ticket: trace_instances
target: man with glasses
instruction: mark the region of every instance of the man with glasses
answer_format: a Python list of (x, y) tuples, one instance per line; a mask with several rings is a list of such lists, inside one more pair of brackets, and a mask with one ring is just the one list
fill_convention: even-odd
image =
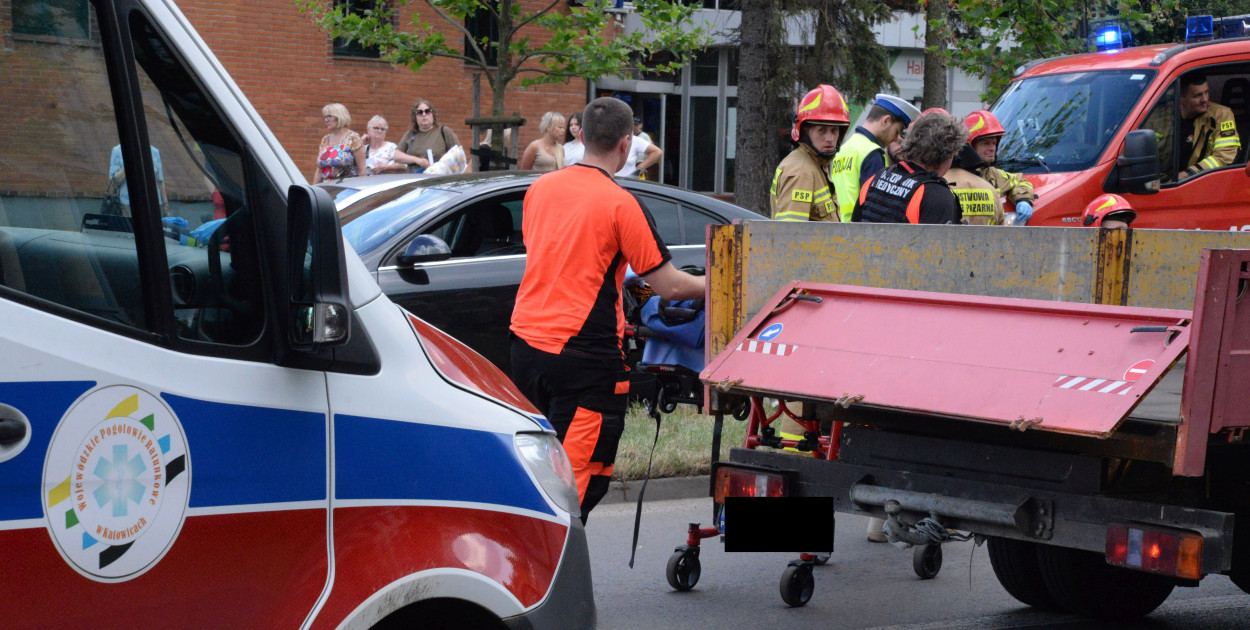
[(859, 191), (865, 182), (891, 164), (886, 148), (904, 137), (907, 127), (920, 116), (920, 110), (910, 103), (898, 97), (885, 94), (878, 94), (868, 113), (865, 123), (848, 136), (829, 166), (829, 178), (835, 188), (839, 214), (842, 222), (850, 222)]

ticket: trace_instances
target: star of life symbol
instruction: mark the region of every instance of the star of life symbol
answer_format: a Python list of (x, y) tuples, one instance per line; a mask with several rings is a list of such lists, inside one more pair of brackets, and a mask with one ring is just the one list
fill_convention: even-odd
[(123, 385), (89, 392), (73, 406), (60, 423), (52, 439), (45, 464), (43, 497), (49, 529), (61, 555), (79, 572), (94, 580), (111, 581), (129, 580), (147, 570), (165, 554), (182, 525), (189, 495), (189, 462), (182, 427), (163, 401), (141, 390)]

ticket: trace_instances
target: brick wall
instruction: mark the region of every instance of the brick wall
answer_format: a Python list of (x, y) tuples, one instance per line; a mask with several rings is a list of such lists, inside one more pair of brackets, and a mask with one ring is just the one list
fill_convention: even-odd
[[(416, 98), (429, 99), (439, 111), (439, 121), (450, 126), (464, 143), (469, 143), (470, 131), (462, 122), (472, 115), (472, 73), (460, 60), (435, 58), (416, 74), (406, 67), (393, 68), (384, 61), (333, 56), (331, 39), (296, 8), (293, 0), (184, 0), (178, 5), (236, 81), (305, 175), (311, 178), (319, 140), (325, 132), (320, 109), (329, 102), (342, 102), (352, 115), (352, 129), (364, 135), (367, 119), (376, 114), (389, 119), (388, 141), (396, 141), (411, 124), (409, 111)], [(518, 112), (528, 120), (520, 135), (520, 148), (538, 137), (537, 125), (543, 113), (552, 109), (566, 114), (583, 109), (586, 102), (586, 83), (580, 79), (523, 90), (515, 79), (506, 98), (507, 113)], [(491, 90), (484, 76), (481, 91), (482, 115), (490, 114)], [(539, 41), (545, 39), (543, 30), (530, 26), (520, 33)], [(532, 10), (547, 4), (546, 0), (522, 0), (523, 7)], [(462, 41), (450, 25), (443, 29), (449, 41)], [(400, 15), (400, 24), (408, 24), (408, 15)], [(430, 21), (441, 27), (436, 15)]]

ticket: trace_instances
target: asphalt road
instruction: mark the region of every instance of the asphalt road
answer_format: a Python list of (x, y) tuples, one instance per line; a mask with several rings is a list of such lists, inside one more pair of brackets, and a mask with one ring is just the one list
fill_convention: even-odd
[(601, 505), (592, 513), (587, 527), (600, 629), (608, 630), (733, 629), (844, 629), (906, 630), (1059, 628), (1065, 630), (1119, 627), (1152, 630), (1190, 628), (1217, 629), (1250, 628), (1250, 598), (1223, 576), (1207, 576), (1198, 588), (1177, 588), (1165, 603), (1144, 621), (1126, 627), (1089, 622), (1068, 614), (1039, 612), (1018, 603), (999, 586), (990, 566), (986, 550), (965, 542), (946, 545), (942, 571), (934, 580), (919, 580), (911, 568), (911, 551), (864, 541), (865, 518), (838, 513), (834, 555), (828, 565), (815, 568), (815, 594), (803, 608), (790, 608), (779, 598), (779, 577), (791, 555), (768, 553), (725, 553), (718, 537), (703, 541), (702, 576), (693, 591), (683, 593), (672, 590), (665, 580), (665, 566), (676, 545), (683, 544), (688, 521), (711, 521), (708, 498), (648, 502), (643, 515), (638, 556), (633, 571), (627, 567), (634, 516), (634, 503)]

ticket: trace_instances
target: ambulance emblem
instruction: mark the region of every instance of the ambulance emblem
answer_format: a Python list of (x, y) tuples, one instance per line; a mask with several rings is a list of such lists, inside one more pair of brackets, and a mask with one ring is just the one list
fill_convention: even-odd
[(96, 581), (119, 582), (137, 577), (156, 564), (173, 544), (185, 519), (190, 487), (190, 465), (184, 431), (174, 414), (162, 400), (146, 392), (129, 386), (112, 386), (89, 392), (69, 409), (52, 437), (44, 465), (43, 506), (50, 534), (62, 557), (81, 574)]

